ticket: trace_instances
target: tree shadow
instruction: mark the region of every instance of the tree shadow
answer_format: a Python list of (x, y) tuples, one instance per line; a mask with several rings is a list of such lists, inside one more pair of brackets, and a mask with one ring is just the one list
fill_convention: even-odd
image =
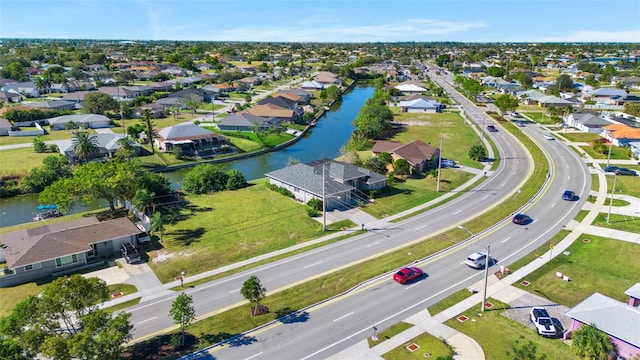
[(305, 311), (294, 311), (292, 312), (290, 308), (279, 309), (277, 312), (276, 310), (276, 316), (280, 322), (285, 324), (300, 323), (306, 322), (309, 318), (309, 313)]
[(187, 246), (194, 242), (198, 242), (200, 238), (204, 235), (206, 231), (203, 227), (201, 227), (194, 229), (185, 229), (174, 231), (170, 233), (167, 233), (167, 235), (171, 235), (175, 241), (180, 242)]
[(251, 344), (257, 342), (256, 338), (251, 336), (247, 336), (243, 334), (234, 337), (226, 341), (227, 344), (231, 347), (238, 347)]

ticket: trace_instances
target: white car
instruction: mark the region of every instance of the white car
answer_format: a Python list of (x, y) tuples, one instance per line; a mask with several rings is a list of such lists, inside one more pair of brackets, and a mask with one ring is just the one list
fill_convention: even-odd
[(544, 137), (546, 140), (555, 140), (555, 139), (552, 135), (548, 134), (545, 134)]
[[(487, 254), (482, 252), (475, 252), (467, 257), (464, 263), (468, 266), (476, 269), (480, 269), (485, 267), (487, 263)], [(491, 262), (491, 260), (488, 261)]]

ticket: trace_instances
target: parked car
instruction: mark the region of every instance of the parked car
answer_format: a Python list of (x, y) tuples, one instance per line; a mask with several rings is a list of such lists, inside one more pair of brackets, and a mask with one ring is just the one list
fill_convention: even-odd
[(523, 121), (517, 121), (516, 123), (518, 127), (525, 127), (525, 122)]
[(480, 269), (485, 267), (487, 263), (487, 254), (482, 252), (475, 252), (467, 257), (464, 263), (468, 266), (476, 269)]
[(605, 172), (613, 172), (618, 169), (619, 169), (619, 167), (613, 166), (606, 166), (604, 169)]
[(136, 249), (131, 243), (127, 242), (126, 242), (121, 245), (121, 253), (123, 257), (127, 263), (132, 263), (139, 262), (141, 259), (139, 254)]
[(442, 168), (455, 167), (455, 163), (453, 160), (445, 159), (441, 159), (440, 163)]
[(570, 201), (574, 201), (573, 200), (575, 196), (575, 195), (574, 191), (569, 190), (565, 190), (562, 195), (562, 200)]
[(496, 127), (493, 125), (487, 125), (487, 130), (490, 132), (496, 132), (498, 131)]
[(395, 281), (401, 284), (405, 284), (406, 283), (422, 277), (423, 272), (420, 268), (416, 267), (406, 267), (399, 270), (393, 277)]
[(548, 134), (545, 134), (544, 137), (546, 140), (555, 140), (555, 139), (552, 135)]
[(536, 328), (538, 334), (544, 336), (556, 336), (557, 332), (552, 319), (544, 307), (536, 307), (531, 308), (530, 315), (530, 319), (534, 324)]
[(625, 168), (618, 168), (613, 171), (615, 175), (628, 175), (635, 176), (638, 174), (633, 170)]
[(512, 218), (513, 223), (520, 225), (525, 225), (531, 222), (532, 220), (528, 215), (522, 214), (517, 214)]
[(516, 118), (521, 118), (521, 114), (519, 112), (515, 111), (512, 114), (513, 117)]

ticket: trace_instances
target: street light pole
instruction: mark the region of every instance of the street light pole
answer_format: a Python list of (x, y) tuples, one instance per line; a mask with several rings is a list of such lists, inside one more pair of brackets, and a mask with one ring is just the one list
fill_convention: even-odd
[(456, 226), (460, 229), (462, 229), (468, 232), (472, 238), (473, 236), (474, 238), (475, 234), (465, 227), (461, 225)]
[(614, 180), (612, 188), (610, 202), (607, 217), (606, 221), (608, 225), (609, 224), (613, 200), (616, 184), (617, 178), (617, 176), (614, 172)]
[(610, 164), (610, 158), (612, 145), (612, 141), (609, 138), (609, 147), (607, 159), (607, 166), (611, 165)]
[(326, 230), (326, 206), (325, 177), (325, 164), (323, 164), (322, 167), (322, 201), (323, 221), (323, 226), (322, 231), (325, 232)]
[(485, 274), (484, 281), (483, 300), (481, 306), (481, 311), (484, 312), (485, 310), (485, 306), (487, 294), (488, 273), (488, 270), (491, 262), (490, 251), (490, 245), (487, 245), (487, 258), (485, 264)]

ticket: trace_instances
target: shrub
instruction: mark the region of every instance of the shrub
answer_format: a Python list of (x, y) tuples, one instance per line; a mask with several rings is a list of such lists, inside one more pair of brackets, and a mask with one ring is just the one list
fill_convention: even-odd
[(306, 210), (308, 216), (311, 217), (316, 217), (320, 215), (320, 212), (317, 210), (313, 208), (309, 207), (307, 207)]
[(234, 190), (242, 188), (247, 186), (247, 183), (245, 178), (243, 174), (238, 170), (233, 169), (235, 170), (232, 170), (227, 173), (228, 177), (226, 188), (229, 190)]
[(307, 206), (308, 206), (313, 209), (318, 210), (322, 210), (323, 206), (323, 201), (317, 198), (313, 198), (307, 202)]
[(277, 191), (281, 194), (287, 197), (293, 197), (293, 194), (287, 189), (283, 187), (278, 187), (278, 189)]

